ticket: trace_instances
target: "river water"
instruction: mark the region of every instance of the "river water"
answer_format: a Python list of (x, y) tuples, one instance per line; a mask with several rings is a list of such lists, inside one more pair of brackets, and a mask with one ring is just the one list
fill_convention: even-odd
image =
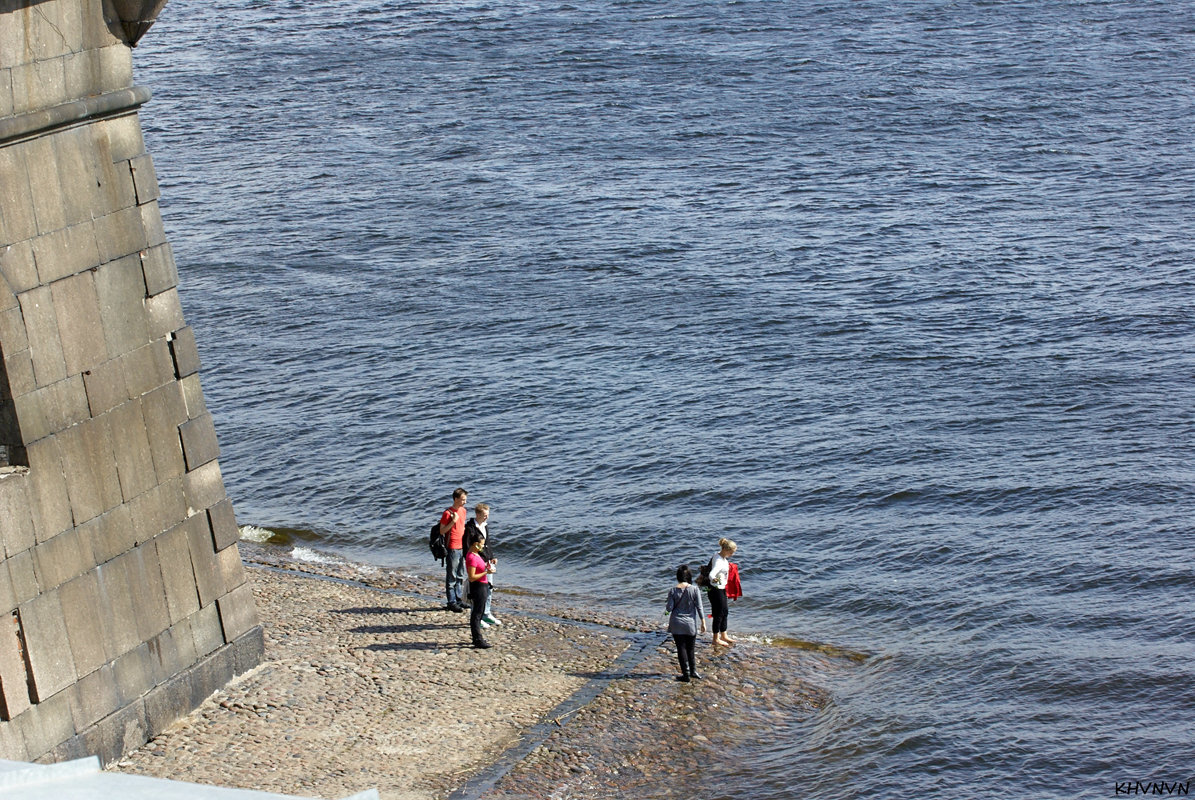
[(423, 536), (458, 484), (491, 505), (503, 579), (629, 610), (656, 609), (678, 563), (704, 564), (722, 535), (738, 541), (745, 596), (732, 608), (731, 630), (822, 644), (867, 656), (817, 678), (833, 700), (814, 716), (788, 719), (696, 797), (1113, 797), (1123, 782), (1190, 781), (1195, 765), (1192, 527), (1195, 438), (1195, 149), (1195, 2), (697, 1), (463, 2), (175, 0), (135, 52), (136, 79), (155, 93), (141, 114), (179, 267), (184, 310), (198, 337), (205, 393), (222, 443), (222, 469), (240, 519), (317, 553), (431, 569)]

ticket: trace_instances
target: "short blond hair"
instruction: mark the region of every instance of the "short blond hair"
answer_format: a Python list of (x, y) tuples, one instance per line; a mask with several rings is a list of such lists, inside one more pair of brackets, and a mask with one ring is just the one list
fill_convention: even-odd
[(486, 503), (477, 503), (474, 508), (475, 513), (478, 512), (486, 512), (488, 513), (490, 509), (490, 505)]

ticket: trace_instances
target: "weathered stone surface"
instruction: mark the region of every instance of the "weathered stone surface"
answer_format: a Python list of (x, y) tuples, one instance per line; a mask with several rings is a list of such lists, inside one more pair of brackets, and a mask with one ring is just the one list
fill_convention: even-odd
[(47, 438), (39, 441), (26, 443), (26, 452), (30, 468), (28, 489), (31, 497), (35, 534), (38, 541), (44, 541), (70, 528), (73, 522), (72, 510), (57, 438)]
[(89, 542), (93, 553), (93, 559), (96, 564), (103, 564), (134, 547), (136, 543), (136, 537), (130, 509), (128, 505), (120, 505), (108, 512), (78, 527), (85, 542)]
[(258, 624), (257, 614), (250, 586), (246, 583), (219, 599), (218, 603), (225, 641), (231, 642), (246, 633)]
[[(0, 184), (5, 188), (0, 194), (0, 216), (4, 221), (4, 228), (8, 242), (21, 242), (37, 236), (37, 226), (34, 214), (25, 154), (20, 145), (0, 148)], [(13, 285), (13, 290), (18, 292), (24, 290)]]
[(34, 547), (32, 551), (35, 571), (39, 586), (43, 591), (60, 586), (82, 575), (95, 566), (93, 551), (87, 538), (78, 527), (64, 532)]
[(187, 472), (183, 479), (185, 496), (189, 508), (195, 511), (202, 511), (215, 505), (227, 497), (221, 474), (218, 461), (212, 461), (194, 470)]
[(94, 725), (82, 731), (77, 738), (81, 741), (82, 750), (89, 755), (96, 755), (103, 764), (109, 764), (123, 754), (145, 742), (149, 737), (144, 706), (142, 702), (134, 702), (99, 721)]
[(171, 623), (167, 606), (166, 593), (156, 546), (153, 542), (139, 547), (121, 557), (121, 561), (129, 576), (131, 584), (137, 586), (137, 595), (135, 599), (135, 609), (139, 636), (143, 641), (147, 641), (164, 631)]
[(129, 167), (135, 183), (137, 200), (137, 204), (144, 204), (158, 200), (160, 193), (156, 175), (150, 154), (144, 154), (130, 160)]
[(235, 513), (231, 502), (226, 499), (208, 509), (209, 524), (212, 532), (212, 543), (216, 551), (222, 551), (239, 540), (239, 530), (235, 518)]
[[(146, 152), (140, 124), (135, 114), (124, 116), (103, 121), (98, 124), (111, 144), (112, 160), (118, 164), (123, 161), (127, 161)], [(127, 55), (127, 48), (120, 48), (125, 50)]]
[[(26, 333), (25, 322), (22, 316), (19, 303), (15, 296), (7, 292), (0, 291), (0, 303), (5, 307), (0, 313), (0, 346), (6, 359), (9, 360), (17, 354), (29, 350), (29, 343)], [(13, 394), (21, 393), (17, 388), (13, 387)], [(0, 259), (4, 258), (1, 250), (0, 252)], [(25, 391), (31, 390), (31, 386)]]
[(165, 244), (167, 241), (158, 201), (154, 200), (137, 207), (141, 210), (142, 225), (147, 247), (151, 247)]
[(189, 518), (186, 523), (186, 527), (193, 571), (201, 607), (210, 605), (220, 596), (224, 594), (213, 547), (212, 537), (206, 514), (200, 513)]
[(113, 409), (107, 416), (112, 429), (120, 434), (113, 437), (113, 446), (119, 480), (124, 498), (127, 501), (151, 490), (158, 484), (140, 399), (128, 401)]
[[(61, 132), (51, 138), (57, 164), (66, 225), (71, 226), (90, 221), (96, 204), (95, 182), (91, 175), (88, 137), (78, 129)], [(68, 58), (64, 62), (64, 76), (67, 81), (67, 92), (73, 96), (82, 97), (71, 84), (76, 82), (83, 70), (73, 70), (72, 67), (88, 65), (78, 59)]]
[(201, 365), (193, 331), (190, 327), (186, 326), (174, 332), (170, 344), (175, 367), (175, 373), (178, 378), (184, 378), (197, 372)]
[(216, 604), (212, 604), (202, 608), (190, 618), (190, 626), (194, 640), (194, 648), (198, 657), (202, 658), (208, 655), (225, 644), (221, 622)]
[(180, 622), (196, 612), (200, 607), (197, 589), (190, 557), (189, 543), (185, 522), (155, 539), (164, 585), (171, 624)]
[(184, 400), (186, 417), (193, 419), (207, 413), (206, 403), (203, 397), (199, 374), (193, 374), (180, 381)]
[(31, 689), (36, 703), (44, 703), (46, 699), (70, 686), (77, 678), (65, 625), (65, 620), (58, 589), (42, 593), (17, 608), (29, 665), (32, 674)]
[(9, 720), (24, 712), (30, 705), (26, 669), (22, 653), (23, 647), (20, 641), (18, 624), (10, 609), (0, 614), (0, 719)]
[(98, 247), (98, 256), (97, 263), (105, 263), (128, 256), (137, 254), (147, 246), (146, 233), (142, 224), (142, 216), (139, 207), (135, 207), (118, 210), (94, 220), (94, 234)]
[[(38, 231), (41, 235), (66, 228), (66, 218), (61, 193), (57, 161), (54, 157), (53, 142), (47, 138), (37, 138), (22, 143), (29, 175), (30, 192)], [(12, 71), (14, 98), (14, 105), (19, 112), (39, 107), (46, 107), (63, 102), (64, 76), (62, 63), (56, 62), (15, 66)], [(53, 280), (47, 278), (43, 274), (43, 281)]]
[(49, 286), (41, 286), (22, 294), (19, 298), (33, 362), (35, 379), (40, 387), (66, 378), (66, 362), (59, 334), (57, 317), (53, 304), (51, 292)]
[(60, 279), (77, 274), (98, 264), (101, 255), (97, 245), (95, 225), (90, 220), (67, 228), (54, 229), (32, 240), (32, 247), (39, 277), (44, 285)]
[(3, 546), (3, 552), (6, 557), (29, 550), (35, 544), (35, 536), (27, 487), (29, 480), (28, 474), (13, 474), (0, 477), (0, 530)]
[(149, 332), (151, 340), (166, 337), (185, 325), (178, 293), (176, 287), (148, 298), (145, 302), (146, 309), (149, 315)]
[[(38, 275), (31, 242), (15, 240), (15, 243), (0, 247), (0, 271), (14, 293), (21, 293), (39, 285), (40, 280)], [(5, 218), (6, 228), (9, 219)]]
[(35, 761), (51, 751), (60, 743), (70, 739), (75, 733), (72, 712), (69, 699), (70, 692), (62, 691), (32, 706), (19, 717), (20, 727), (24, 736), (29, 758)]
[(74, 518), (78, 522), (89, 521), (123, 502), (109, 428), (101, 416), (61, 432), (56, 438), (61, 447), (61, 460)]
[[(96, 572), (92, 571), (78, 577), (61, 587), (60, 596), (65, 618), (65, 625), (76, 674), (82, 678), (98, 670), (109, 659), (109, 652), (105, 642), (110, 638), (109, 621), (101, 618), (100, 605)], [(115, 708), (109, 708), (103, 713), (110, 713)]]
[(125, 376), (120, 359), (112, 359), (96, 366), (82, 376), (84, 383), (89, 412), (93, 416), (98, 416), (114, 408), (129, 399)]
[(129, 584), (129, 573), (123, 564), (115, 559), (96, 568), (97, 584), (100, 611), (111, 623), (110, 634), (105, 643), (109, 650), (109, 654), (117, 658), (137, 648), (142, 642), (137, 633), (134, 603), (137, 587)]
[(19, 722), (0, 724), (0, 758), (13, 761), (25, 761), (30, 760)]
[(177, 286), (179, 281), (176, 264), (171, 247), (168, 243), (145, 250), (140, 255), (144, 281), (148, 296), (154, 296)]
[(115, 358), (149, 344), (150, 340), (144, 306), (146, 292), (140, 254), (134, 254), (104, 265), (97, 271), (95, 280), (103, 329), (103, 337), (110, 355)]
[(113, 670), (117, 688), (122, 704), (127, 704), (138, 699), (158, 683), (161, 677), (157, 671), (158, 667), (156, 659), (150, 652), (148, 643), (142, 643), (113, 661)]
[(188, 470), (193, 470), (209, 462), (216, 460), (219, 455), (219, 448), (213, 421), (210, 414), (205, 414), (197, 418), (189, 420), (180, 426), (179, 431), (182, 441), (185, 460)]
[(217, 566), (223, 588), (224, 593), (230, 592), (245, 582), (245, 575), (239, 552), (237, 547), (230, 546), (217, 553)]
[(152, 459), (160, 482), (183, 475), (185, 470), (179, 426), (187, 419), (183, 396), (178, 383), (172, 382), (150, 392), (142, 398), (142, 409), (148, 433)]
[(8, 573), (12, 594), (12, 605), (8, 610), (27, 602), (37, 595), (39, 590), (33, 560), (32, 551), (25, 551), (10, 557), (0, 564), (0, 568)]
[(72, 688), (72, 709), (74, 713), (74, 725), (76, 730), (83, 731), (103, 718), (116, 711), (122, 704), (116, 681), (114, 669), (111, 664), (107, 664), (85, 675)]
[(104, 345), (104, 330), (101, 322), (99, 302), (92, 273), (86, 272), (52, 283), (51, 290), (57, 316), (67, 375), (75, 375), (83, 372), (106, 360), (108, 355)]

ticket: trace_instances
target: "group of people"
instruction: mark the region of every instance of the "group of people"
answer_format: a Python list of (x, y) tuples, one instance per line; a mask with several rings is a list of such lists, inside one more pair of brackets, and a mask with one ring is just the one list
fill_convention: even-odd
[(741, 596), (737, 566), (729, 561), (737, 549), (736, 543), (726, 537), (719, 540), (719, 551), (710, 560), (707, 574), (703, 573), (705, 586), (695, 585), (690, 567), (686, 563), (678, 567), (676, 575), (677, 584), (669, 592), (666, 603), (666, 611), (669, 615), (668, 631), (673, 635), (681, 674), (677, 677), (677, 681), (688, 682), (702, 677), (697, 671), (695, 649), (697, 636), (706, 632), (706, 617), (702, 598), (703, 588), (707, 590), (710, 602), (714, 645), (731, 646), (735, 643), (727, 634), (729, 598)]
[[(484, 638), (483, 631), (503, 624), (493, 614), (491, 609), (492, 577), (498, 566), (489, 543), (490, 506), (485, 503), (475, 504), (472, 518), (467, 518), (467, 490), (458, 487), (453, 493), (453, 505), (444, 511), (440, 520), (440, 533), (444, 537), (447, 553), (445, 557), (447, 609), (455, 613), (470, 609), (470, 627), (473, 647), (485, 649), (493, 646)], [(685, 682), (702, 677), (696, 670), (695, 647), (697, 635), (707, 630), (702, 590), (709, 591), (714, 645), (730, 646), (735, 643), (727, 636), (728, 600), (741, 595), (736, 565), (729, 561), (737, 549), (735, 542), (723, 537), (719, 542), (719, 550), (703, 570), (703, 586), (695, 586), (689, 565), (680, 565), (676, 575), (677, 584), (669, 593), (665, 607), (669, 617), (668, 629), (676, 644), (681, 674), (677, 679)]]
[(473, 647), (485, 649), (492, 646), (483, 636), (482, 631), (503, 624), (492, 613), (491, 605), (492, 575), (496, 572), (497, 562), (489, 545), (489, 522), (490, 506), (485, 503), (475, 504), (473, 518), (467, 519), (466, 504), (469, 495), (463, 487), (453, 491), (453, 505), (443, 512), (440, 522), (440, 533), (444, 536), (447, 553), (445, 559), (446, 575), (445, 584), (448, 611), (463, 612), (468, 607), (470, 611), (470, 625)]

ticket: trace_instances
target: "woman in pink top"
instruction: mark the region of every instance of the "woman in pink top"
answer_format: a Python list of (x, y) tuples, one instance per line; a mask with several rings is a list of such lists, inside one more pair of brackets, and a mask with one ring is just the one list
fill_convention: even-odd
[(471, 609), (470, 622), (473, 646), (477, 648), (488, 648), (492, 646), (482, 636), (481, 622), (490, 588), (489, 575), (494, 569), (493, 564), (485, 561), (481, 554), (485, 544), (485, 535), (475, 529), (471, 534), (466, 544), (468, 552), (464, 559), (469, 582), (469, 594), (472, 605)]

